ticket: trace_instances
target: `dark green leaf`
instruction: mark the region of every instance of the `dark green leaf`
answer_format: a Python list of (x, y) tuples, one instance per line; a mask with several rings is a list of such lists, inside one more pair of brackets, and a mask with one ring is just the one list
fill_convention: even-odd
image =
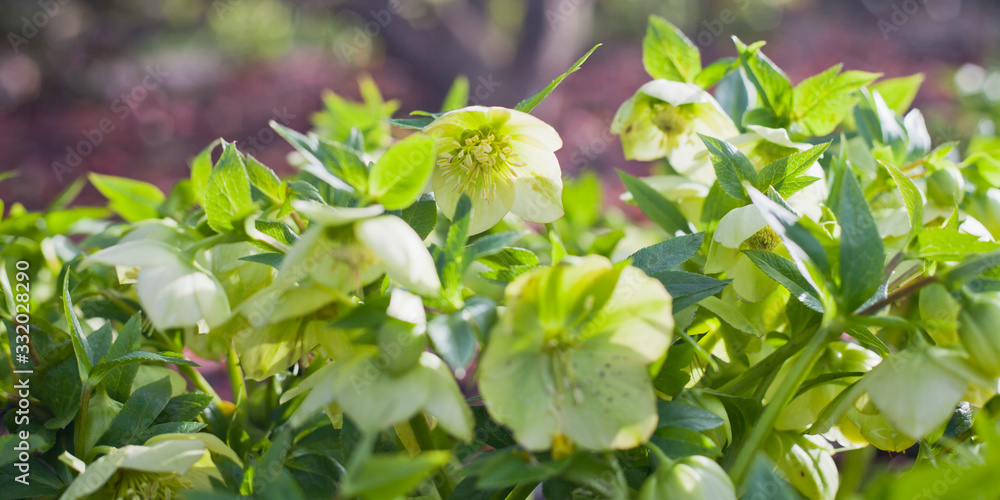
[(671, 269), (686, 261), (696, 254), (703, 242), (704, 236), (703, 232), (680, 236), (668, 239), (662, 242), (639, 250), (629, 257), (632, 261), (632, 265), (642, 270), (648, 275), (655, 272)]
[(105, 376), (113, 370), (129, 364), (137, 364), (146, 361), (158, 361), (171, 363), (180, 365), (197, 366), (195, 363), (185, 359), (179, 354), (167, 352), (161, 353), (152, 353), (144, 351), (133, 351), (122, 356), (111, 360), (105, 361), (94, 366), (90, 373), (88, 380), (89, 387), (96, 387)]
[(494, 254), (528, 234), (531, 232), (528, 231), (506, 231), (506, 232), (487, 234), (477, 239), (467, 247), (467, 255), (470, 260), (475, 260), (485, 256)]
[(793, 94), (791, 84), (786, 74), (759, 50), (762, 43), (756, 43), (748, 47), (737, 38), (733, 37), (741, 61), (748, 77), (754, 85), (767, 107), (780, 117), (787, 116), (791, 111), (793, 102)]
[(882, 277), (885, 260), (884, 246), (876, 226), (867, 201), (854, 175), (848, 170), (844, 174), (840, 192), (840, 203), (834, 210), (841, 228), (840, 247), (840, 262), (841, 300), (844, 304), (844, 309), (850, 311), (865, 302), (879, 287), (882, 282)]
[(171, 394), (171, 385), (168, 377), (165, 377), (137, 389), (126, 402), (107, 430), (98, 441), (98, 445), (104, 445), (120, 447), (130, 444), (140, 444), (139, 439), (143, 431), (151, 425), (170, 400)]
[(883, 357), (889, 356), (890, 352), (888, 346), (879, 338), (867, 328), (859, 325), (852, 326), (844, 332), (853, 337), (861, 343), (878, 354)]
[(181, 422), (192, 420), (202, 413), (212, 403), (212, 396), (201, 393), (186, 393), (172, 397), (162, 411), (155, 420), (154, 423)]
[(697, 431), (702, 431), (716, 428), (726, 423), (723, 419), (715, 414), (702, 408), (677, 401), (662, 401), (658, 403), (658, 428), (669, 427), (679, 427)]
[(251, 195), (250, 182), (242, 156), (238, 151), (233, 143), (227, 143), (223, 141), (223, 152), (217, 164), (212, 170), (207, 182), (205, 194), (205, 210), (209, 226), (217, 232), (222, 233), (233, 231), (233, 222), (249, 214), (253, 209), (253, 203)]
[(280, 269), (281, 264), (283, 260), (284, 254), (273, 252), (269, 252), (265, 253), (256, 254), (240, 257), (240, 260), (250, 261), (268, 265), (276, 269)]
[(684, 309), (722, 291), (732, 280), (720, 280), (699, 274), (681, 271), (668, 271), (652, 272), (650, 276), (660, 281), (673, 298), (672, 308), (675, 313)]
[(422, 239), (426, 238), (434, 229), (437, 223), (437, 209), (435, 200), (432, 193), (428, 193), (420, 196), (417, 201), (401, 211), (399, 215), (403, 220), (407, 222)]
[(829, 273), (829, 262), (824, 249), (816, 237), (798, 222), (798, 217), (752, 187), (747, 190), (752, 201), (760, 210), (762, 215), (768, 223), (779, 235), (800, 267), (800, 272), (808, 273), (805, 269), (801, 267), (802, 263), (808, 260), (818, 267), (821, 272)]
[[(108, 359), (115, 359), (140, 349), (142, 333), (142, 321), (140, 313), (136, 313), (127, 322), (112, 345), (108, 353)], [(120, 402), (126, 401), (130, 395), (132, 385), (139, 367), (135, 365), (124, 365), (109, 371), (104, 378), (105, 388), (109, 396)]]
[(80, 380), (84, 383), (89, 377), (89, 373), (92, 366), (91, 359), (94, 357), (86, 335), (84, 333), (74, 308), (70, 292), (70, 263), (67, 263), (63, 270), (64, 274), (64, 279), (62, 284), (64, 315), (69, 326), (69, 330), (74, 352), (76, 358)]
[(792, 261), (778, 254), (764, 250), (748, 249), (742, 251), (760, 270), (786, 288), (797, 299), (812, 310), (819, 312), (823, 312), (823, 307), (814, 286), (801, 274)]
[(661, 427), (655, 431), (651, 441), (662, 449), (666, 455), (672, 458), (680, 458), (693, 455), (700, 455), (712, 458), (721, 456), (721, 450), (708, 436), (697, 431), (682, 427)]
[(628, 191), (633, 195), (633, 199), (642, 211), (656, 224), (672, 235), (679, 231), (687, 233), (693, 232), (690, 224), (676, 206), (662, 195), (643, 181), (619, 170), (619, 175)]
[(733, 198), (744, 201), (749, 201), (743, 183), (747, 181), (752, 184), (756, 184), (757, 173), (753, 165), (747, 157), (734, 146), (722, 140), (699, 134), (707, 149), (717, 177), (720, 187)]

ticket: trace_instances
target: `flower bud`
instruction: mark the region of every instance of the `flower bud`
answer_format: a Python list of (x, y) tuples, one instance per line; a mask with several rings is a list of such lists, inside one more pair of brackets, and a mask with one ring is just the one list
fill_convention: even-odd
[(1000, 299), (993, 295), (980, 294), (969, 297), (959, 316), (959, 337), (974, 364), (985, 374), (992, 378), (1000, 377), (1000, 333), (997, 329), (1000, 324)]
[(921, 289), (919, 297), (919, 308), (921, 319), (928, 323), (927, 332), (939, 347), (959, 343), (957, 328), (959, 313), (961, 309), (961, 305), (952, 295), (945, 286), (939, 283), (933, 283)]
[(927, 194), (930, 199), (941, 206), (952, 207), (961, 202), (964, 196), (965, 183), (961, 173), (957, 168), (951, 167), (946, 167), (932, 173), (927, 180)]
[(649, 476), (640, 489), (638, 500), (658, 500), (662, 499), (681, 500), (736, 500), (735, 488), (731, 480), (723, 469), (714, 460), (698, 455), (684, 458), (675, 462), (670, 462), (663, 457), (653, 475)]
[(870, 402), (867, 396), (862, 396), (847, 412), (838, 422), (838, 426), (844, 436), (848, 439), (855, 442), (867, 442), (881, 450), (892, 452), (902, 452), (916, 443), (916, 439), (907, 436), (894, 427), (885, 418)]
[(776, 465), (782, 476), (806, 498), (817, 500), (834, 500), (839, 486), (838, 471), (827, 445), (814, 440), (814, 436), (804, 436), (796, 433), (778, 431), (766, 445), (765, 450)]
[(91, 449), (109, 428), (112, 422), (124, 405), (118, 402), (109, 396), (102, 386), (90, 400), (87, 412), (86, 427), (84, 437), (85, 443), (84, 447), (85, 453)]
[(379, 329), (377, 335), (377, 342), (382, 360), (386, 365), (386, 370), (393, 375), (399, 375), (407, 371), (416, 365), (427, 346), (426, 336), (422, 330), (414, 327), (414, 325), (394, 319), (388, 319)]

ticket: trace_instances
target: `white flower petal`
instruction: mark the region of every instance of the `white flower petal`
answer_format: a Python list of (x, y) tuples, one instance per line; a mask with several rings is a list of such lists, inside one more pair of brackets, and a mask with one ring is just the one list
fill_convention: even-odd
[(148, 446), (127, 446), (121, 450), (127, 450), (126, 457), (120, 468), (144, 472), (163, 474), (171, 473), (184, 474), (195, 463), (203, 457), (206, 451), (206, 444), (199, 440), (168, 440)]
[(501, 135), (510, 134), (514, 140), (524, 141), (527, 137), (550, 151), (556, 151), (562, 147), (562, 139), (553, 127), (541, 120), (527, 113), (515, 110), (495, 107), (491, 109), (493, 118), (509, 114), (506, 124), (501, 127), (499, 131)]
[(192, 266), (178, 261), (170, 264), (143, 268), (139, 273), (137, 291), (140, 300), (156, 329), (181, 328), (194, 326), (203, 318), (210, 327), (216, 327), (227, 321), (231, 313), (228, 299), (220, 283), (213, 277), (198, 270)]
[(556, 156), (551, 152), (535, 148), (522, 143), (515, 146), (515, 151), (522, 160), (526, 162), (526, 167), (516, 169), (517, 174), (515, 192), (515, 199), (511, 211), (516, 215), (527, 221), (546, 223), (554, 221), (563, 216), (564, 212), (562, 205), (562, 183), (560, 167)]
[(434, 262), (423, 242), (412, 228), (403, 220), (395, 216), (385, 215), (355, 223), (355, 236), (374, 253), (385, 267), (387, 273), (391, 277), (416, 293), (426, 295), (436, 295), (440, 289), (440, 283)]
[(86, 266), (96, 262), (101, 264), (121, 266), (150, 266), (163, 265), (180, 260), (175, 249), (159, 241), (148, 239), (122, 242), (94, 253), (82, 262), (80, 266)]
[(802, 150), (811, 147), (811, 145), (802, 143), (798, 143), (791, 141), (788, 135), (787, 130), (779, 128), (779, 129), (770, 128), (758, 125), (747, 125), (746, 128), (757, 134), (760, 138), (769, 142), (783, 146)]
[(728, 248), (737, 248), (748, 238), (768, 225), (755, 205), (747, 205), (731, 210), (721, 219), (715, 231), (713, 239)]
[(749, 302), (759, 302), (778, 286), (776, 282), (765, 274), (745, 255), (741, 253), (737, 256), (735, 264), (731, 268), (727, 270), (727, 276), (733, 280), (732, 284), (734, 290), (740, 297)]
[(366, 207), (354, 208), (356, 207), (332, 207), (318, 202), (305, 200), (294, 200), (291, 205), (299, 212), (309, 218), (311, 222), (327, 226), (340, 226), (354, 221), (379, 215), (384, 212), (384, 208), (379, 205), (373, 205)]

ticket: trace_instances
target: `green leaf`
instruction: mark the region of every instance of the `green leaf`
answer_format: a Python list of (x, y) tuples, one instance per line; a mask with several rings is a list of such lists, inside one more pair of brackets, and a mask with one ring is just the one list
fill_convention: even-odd
[(468, 232), (471, 210), (471, 201), (468, 196), (463, 194), (456, 206), (456, 210), (450, 225), (443, 249), (435, 255), (435, 263), (441, 279), (443, 290), (442, 295), (451, 294), (452, 300), (456, 302), (460, 302), (458, 295), (461, 279), (470, 262), (467, 258), (465, 247), (468, 236)]
[(413, 118), (393, 118), (385, 119), (384, 121), (392, 125), (400, 128), (420, 130), (424, 128), (434, 121), (438, 115), (433, 116), (421, 116)]
[(204, 207), (205, 203), (205, 193), (208, 181), (212, 168), (212, 154), (215, 149), (220, 143), (222, 139), (216, 139), (191, 160), (190, 165), (191, 172), (190, 176), (192, 192), (198, 204)]
[(490, 255), (494, 254), (530, 233), (530, 231), (505, 231), (507, 232), (494, 233), (483, 236), (475, 240), (472, 244), (468, 245), (466, 252), (468, 259), (475, 260)]
[(693, 455), (700, 455), (712, 458), (720, 456), (721, 451), (714, 441), (703, 433), (683, 427), (663, 427), (656, 430), (651, 439), (653, 443), (660, 447), (667, 456), (673, 458), (680, 458)]
[(193, 366), (197, 366), (194, 362), (184, 359), (182, 355), (168, 352), (160, 353), (152, 353), (144, 351), (133, 351), (111, 360), (102, 362), (94, 366), (90, 372), (88, 380), (89, 387), (96, 387), (104, 377), (114, 370), (121, 367), (132, 364), (137, 364), (146, 361), (158, 361), (182, 365)]
[(910, 107), (919, 90), (921, 85), (925, 79), (925, 75), (921, 72), (916, 74), (904, 77), (885, 79), (876, 83), (870, 87), (872, 91), (877, 91), (884, 98), (886, 105), (896, 113), (901, 115), (905, 114)]
[(804, 262), (810, 261), (825, 274), (829, 273), (830, 266), (825, 250), (815, 236), (810, 233), (798, 220), (797, 216), (752, 187), (747, 190), (751, 200), (758, 208), (770, 227), (778, 233), (804, 276), (808, 276), (808, 271), (804, 266)]
[(887, 345), (879, 338), (867, 328), (863, 326), (857, 325), (848, 328), (845, 332), (870, 349), (874, 351), (884, 358), (890, 355), (891, 353)]
[(655, 79), (664, 79), (685, 82), (693, 82), (702, 70), (700, 53), (697, 47), (675, 26), (659, 16), (650, 15), (645, 37), (643, 43), (643, 64), (648, 74)]
[(186, 393), (172, 397), (164, 408), (154, 421), (155, 424), (171, 422), (183, 422), (193, 420), (208, 408), (213, 399), (211, 395), (200, 393)]
[(735, 58), (722, 58), (712, 63), (708, 66), (701, 70), (695, 78), (694, 83), (702, 88), (707, 89), (711, 87), (727, 76), (739, 67), (739, 60)]
[(677, 401), (661, 401), (657, 402), (659, 418), (657, 428), (668, 427), (681, 427), (696, 431), (703, 431), (717, 428), (725, 423), (723, 419), (712, 412), (696, 406)]
[(672, 308), (674, 313), (678, 312), (705, 299), (722, 291), (733, 280), (720, 280), (699, 274), (681, 271), (656, 271), (649, 275), (662, 283), (673, 299)]
[(416, 201), (403, 210), (399, 211), (398, 216), (408, 223), (422, 239), (426, 238), (434, 229), (437, 223), (437, 208), (433, 193), (425, 193), (419, 197)]
[(164, 377), (158, 380), (137, 389), (125, 403), (120, 412), (116, 415), (107, 431), (99, 439), (98, 444), (116, 447), (120, 447), (130, 444), (141, 444), (138, 440), (143, 431), (151, 425), (170, 400), (171, 394), (171, 385), (168, 377)]
[(793, 98), (793, 90), (787, 75), (759, 50), (763, 44), (759, 42), (748, 47), (734, 35), (733, 39), (748, 77), (757, 89), (766, 106), (779, 117), (787, 117), (792, 110)]
[(568, 76), (579, 69), (582, 65), (589, 57), (602, 44), (597, 44), (579, 59), (564, 73), (558, 77), (540, 91), (531, 97), (522, 101), (515, 106), (514, 110), (530, 113), (536, 107)]
[(449, 462), (452, 453), (445, 451), (423, 451), (412, 457), (405, 453), (393, 455), (378, 455), (370, 457), (356, 470), (349, 471), (342, 484), (341, 497), (360, 497), (365, 500), (379, 500), (403, 497), (430, 476), (432, 472)]
[(760, 452), (751, 465), (745, 481), (745, 492), (741, 498), (750, 499), (787, 500), (797, 500), (801, 498), (787, 481), (780, 476), (778, 470), (762, 451)]
[(713, 313), (720, 319), (739, 331), (750, 334), (759, 338), (763, 337), (764, 333), (759, 325), (754, 321), (748, 318), (734, 306), (715, 297), (708, 297), (699, 302), (699, 305)]
[(159, 217), (159, 206), (166, 200), (165, 195), (155, 186), (145, 182), (119, 177), (90, 173), (88, 177), (90, 181), (109, 201), (109, 208), (118, 214), (127, 221), (134, 222)]
[(858, 99), (856, 94), (861, 88), (878, 78), (880, 74), (857, 71), (840, 72), (843, 65), (838, 64), (819, 74), (803, 81), (793, 89), (795, 122), (805, 135), (823, 136), (833, 132), (837, 125), (842, 122)]
[(920, 232), (917, 238), (918, 244), (918, 256), (931, 261), (942, 262), (959, 261), (972, 254), (990, 252), (996, 250), (1000, 247), (997, 243), (986, 241), (980, 241), (977, 236), (951, 229), (941, 228), (928, 228)]
[(162, 434), (188, 434), (197, 432), (205, 428), (207, 424), (199, 422), (168, 422), (164, 423), (156, 424), (150, 426), (143, 431), (135, 441), (137, 443), (143, 443), (155, 436)]
[(90, 360), (93, 356), (92, 350), (86, 335), (83, 331), (79, 320), (75, 312), (70, 292), (69, 279), (71, 274), (69, 269), (70, 263), (67, 263), (63, 270), (64, 276), (63, 284), (62, 288), (63, 294), (64, 315), (69, 326), (69, 330), (81, 382), (87, 382), (92, 365)]
[(276, 252), (269, 252), (265, 253), (256, 254), (240, 257), (240, 260), (264, 264), (280, 270), (284, 255)]
[(427, 324), (427, 334), (433, 344), (434, 349), (449, 366), (456, 370), (465, 370), (474, 359), (478, 349), (479, 340), (484, 340), (496, 319), (496, 303), (490, 298), (483, 296), (474, 296), (465, 300), (465, 304), (462, 309), (451, 314), (437, 316)]
[(620, 170), (619, 175), (626, 188), (632, 195), (634, 200), (641, 210), (655, 223), (667, 232), (672, 235), (679, 231), (687, 233), (693, 232), (690, 224), (676, 206), (657, 191), (643, 181)]
[(639, 250), (629, 257), (632, 261), (631, 265), (642, 270), (648, 275), (655, 272), (671, 269), (679, 265), (693, 257), (701, 247), (705, 236), (703, 232), (678, 236)]
[(840, 291), (845, 310), (852, 311), (867, 300), (881, 285), (885, 259), (885, 250), (867, 201), (853, 173), (849, 169), (844, 173), (840, 192), (839, 203), (833, 208), (841, 229), (840, 242)]
[(233, 222), (241, 219), (254, 209), (251, 195), (250, 182), (242, 156), (233, 143), (222, 142), (223, 150), (222, 155), (210, 174), (206, 188), (206, 202), (204, 206), (209, 226), (218, 233), (230, 232), (234, 229)]
[(469, 79), (462, 74), (456, 77), (444, 99), (441, 110), (442, 113), (466, 107), (468, 102), (469, 90)]
[(303, 170), (336, 189), (352, 192), (367, 193), (368, 170), (360, 158), (362, 152), (346, 145), (324, 140), (313, 134), (305, 136), (274, 121), (270, 121), (271, 127), (290, 143), (308, 161), (302, 166)]
[(743, 184), (744, 180), (756, 185), (757, 173), (753, 165), (747, 157), (734, 146), (722, 140), (699, 134), (707, 149), (717, 177), (720, 187), (733, 198), (744, 201), (749, 201)]
[(881, 160), (877, 160), (879, 164), (886, 168), (896, 184), (899, 191), (908, 214), (911, 227), (903, 247), (905, 249), (909, 242), (913, 240), (921, 230), (923, 226), (923, 209), (924, 203), (922, 195), (911, 179), (904, 174), (892, 165)]
[(387, 209), (392, 210), (405, 208), (414, 202), (426, 186), (434, 167), (433, 138), (420, 134), (413, 134), (388, 149), (376, 162), (369, 173), (369, 193)]
[(246, 160), (246, 168), (250, 183), (274, 203), (279, 205), (284, 202), (285, 194), (281, 181), (272, 169), (264, 165), (252, 156), (247, 155)]
[(826, 150), (831, 142), (827, 142), (812, 147), (807, 150), (797, 152), (779, 159), (763, 167), (758, 174), (754, 186), (764, 192), (771, 186), (780, 191), (783, 186), (784, 181), (794, 179), (813, 165)]
[(764, 250), (748, 249), (742, 251), (762, 272), (786, 288), (799, 301), (814, 311), (823, 312), (823, 308), (817, 292), (813, 286), (798, 270), (793, 262), (778, 254)]
[(331, 492), (336, 491), (341, 475), (341, 466), (331, 457), (320, 454), (304, 454), (289, 458), (283, 463), (286, 469), (302, 490), (305, 498), (328, 498)]

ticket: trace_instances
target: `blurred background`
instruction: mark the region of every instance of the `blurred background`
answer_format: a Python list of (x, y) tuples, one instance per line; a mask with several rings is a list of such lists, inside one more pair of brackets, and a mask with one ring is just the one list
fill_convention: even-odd
[[(648, 79), (641, 64), (641, 43), (649, 13), (659, 14), (681, 27), (701, 49), (706, 62), (735, 54), (730, 36), (769, 42), (764, 50), (796, 82), (841, 61), (847, 68), (881, 72), (890, 77), (923, 72), (928, 77), (914, 104), (924, 111), (935, 144), (994, 131), (1000, 119), (1000, 2), (981, 0), (451, 0), (3, 0), (0, 11), (0, 171), (19, 170), (19, 177), (0, 183), (0, 200), (40, 209), (78, 176), (93, 172), (141, 178), (165, 189), (188, 174), (188, 160), (218, 136), (231, 141), (278, 171), (289, 171), (284, 158), (291, 149), (267, 127), (273, 119), (299, 130), (309, 129), (328, 89), (351, 100), (361, 98), (357, 81), (371, 75), (386, 101), (397, 101), (399, 117), (417, 109), (436, 111), (456, 75), (466, 75), (474, 103), (510, 106), (538, 90), (598, 41), (604, 45), (534, 113), (558, 129), (566, 144), (558, 154), (566, 173), (593, 170), (610, 181), (616, 168), (643, 173), (644, 165), (624, 161), (617, 138), (607, 132), (616, 107)], [(102, 203), (95, 190), (87, 187), (80, 201)]]

